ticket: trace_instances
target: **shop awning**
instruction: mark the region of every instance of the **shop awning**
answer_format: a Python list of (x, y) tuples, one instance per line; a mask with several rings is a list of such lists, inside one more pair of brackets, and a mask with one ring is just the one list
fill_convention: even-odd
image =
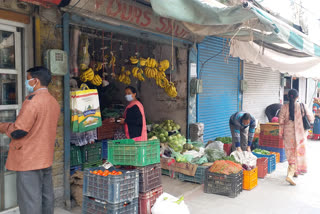
[(304, 52), (312, 56), (320, 57), (320, 46), (311, 40), (304, 34), (285, 22), (268, 13), (249, 2), (243, 5), (229, 6), (222, 4), (215, 0), (191, 0), (187, 2), (183, 0), (164, 0), (160, 1), (156, 0), (151, 0), (153, 10), (158, 14), (165, 17), (170, 18), (184, 22), (185, 26), (191, 31), (200, 35), (212, 35), (235, 38), (248, 41), (259, 40), (269, 43), (287, 43), (296, 49)]
[(246, 42), (234, 40), (231, 44), (230, 50), (230, 54), (234, 57), (238, 57), (243, 60), (251, 62), (255, 64), (259, 64), (263, 67), (269, 67), (282, 73), (287, 73), (293, 76), (300, 77), (310, 78), (320, 80), (320, 57), (302, 56), (291, 56), (284, 53), (280, 53), (271, 49), (261, 46), (253, 42)]
[[(188, 1), (180, 0), (150, 0), (153, 10), (159, 15), (181, 21), (189, 30), (196, 34), (203, 36), (211, 35), (228, 38), (235, 41), (232, 48), (233, 52), (231, 54), (234, 56), (238, 56), (242, 59), (270, 67), (283, 73), (290, 73), (296, 76), (311, 77), (320, 79), (317, 74), (320, 70), (316, 70), (320, 67), (320, 46), (309, 38), (304, 34), (296, 29), (288, 22), (283, 19), (278, 18), (249, 2), (242, 4), (227, 6), (215, 0), (192, 0)], [(271, 57), (281, 56), (287, 59), (276, 64), (270, 63)], [(258, 50), (263, 46), (265, 50), (263, 56)], [(242, 50), (238, 49), (239, 46), (246, 46)], [(293, 67), (294, 62), (299, 62), (299, 66), (295, 65)], [(292, 65), (293, 70), (287, 69)]]

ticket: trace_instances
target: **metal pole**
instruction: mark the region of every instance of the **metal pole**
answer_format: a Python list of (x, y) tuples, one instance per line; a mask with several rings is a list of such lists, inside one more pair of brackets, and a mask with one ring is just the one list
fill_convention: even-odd
[[(70, 81), (69, 62), (68, 65), (68, 71), (66, 75), (64, 77), (64, 108), (64, 197), (66, 209), (71, 209), (70, 192)], [(69, 15), (70, 14), (66, 13), (63, 16), (63, 45), (64, 51), (66, 51), (68, 57), (70, 55), (69, 44), (69, 28), (70, 20)]]

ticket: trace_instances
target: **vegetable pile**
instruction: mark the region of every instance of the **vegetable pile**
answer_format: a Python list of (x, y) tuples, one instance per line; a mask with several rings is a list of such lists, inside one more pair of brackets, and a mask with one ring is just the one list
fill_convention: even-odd
[(106, 177), (110, 175), (122, 175), (122, 173), (123, 172), (119, 171), (118, 172), (114, 170), (111, 172), (108, 170), (103, 170), (105, 171), (100, 170), (96, 170), (94, 171), (90, 171), (91, 174), (93, 174), (101, 176)]
[(232, 144), (232, 138), (230, 137), (218, 137), (214, 140), (217, 141), (219, 141), (225, 144)]
[(270, 155), (270, 152), (266, 150), (258, 149), (254, 149), (253, 152), (259, 154), (266, 155)]
[(214, 164), (210, 167), (209, 171), (215, 173), (224, 174), (226, 175), (235, 174), (241, 171), (242, 170), (242, 166), (238, 164), (228, 160), (218, 160), (213, 163)]

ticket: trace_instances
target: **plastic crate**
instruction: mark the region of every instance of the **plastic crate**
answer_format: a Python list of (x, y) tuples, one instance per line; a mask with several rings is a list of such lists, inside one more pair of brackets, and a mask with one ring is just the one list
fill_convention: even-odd
[(108, 160), (108, 141), (107, 140), (103, 140), (102, 143), (102, 159), (107, 160)]
[(110, 123), (109, 119), (106, 119), (102, 121), (102, 126), (98, 127), (97, 130), (97, 138), (98, 140), (113, 139), (114, 137), (114, 135), (119, 128), (121, 128), (121, 125), (119, 123), (111, 122)]
[(71, 176), (77, 171), (82, 171), (82, 165), (77, 165), (79, 166), (71, 166), (70, 169), (70, 176)]
[(155, 164), (151, 165), (143, 167), (138, 167), (137, 169), (139, 172), (139, 192), (143, 192), (144, 193), (161, 186), (161, 169), (160, 164)]
[(83, 162), (82, 155), (80, 147), (73, 145), (71, 145), (70, 152), (70, 166), (74, 166), (81, 165)]
[(288, 159), (286, 159), (285, 150), (284, 148), (280, 148), (268, 147), (260, 146), (260, 148), (268, 151), (275, 152), (279, 153), (280, 155), (280, 162), (284, 162)]
[(209, 166), (198, 166), (196, 172), (195, 176), (190, 176), (180, 173), (178, 175), (179, 180), (183, 181), (187, 181), (196, 183), (203, 184), (205, 179), (205, 172), (208, 167)]
[(267, 175), (268, 171), (268, 158), (262, 157), (264, 158), (258, 158), (257, 160), (257, 164), (258, 178), (263, 178)]
[(254, 152), (251, 153), (253, 154), (258, 158), (264, 157), (268, 158), (268, 172), (269, 174), (273, 172), (274, 170), (275, 172), (276, 166), (276, 156), (274, 154), (266, 155), (258, 154)]
[(232, 198), (234, 198), (239, 195), (242, 190), (243, 174), (242, 169), (239, 173), (235, 174), (227, 175), (215, 173), (210, 172), (207, 168), (206, 173), (206, 175), (204, 185), (204, 192), (206, 193), (223, 195), (228, 196)]
[(116, 204), (110, 204), (104, 201), (97, 199), (89, 197), (84, 197), (83, 199), (82, 210), (82, 214), (138, 214), (138, 200), (137, 198), (129, 202), (125, 202)]
[(265, 124), (260, 124), (260, 138), (262, 133), (263, 136), (264, 135), (279, 136), (279, 123), (269, 123)]
[(158, 187), (148, 192), (144, 193), (140, 193), (139, 196), (139, 214), (151, 214), (151, 209), (154, 204), (155, 204), (156, 200), (163, 192), (163, 187), (161, 186)]
[(272, 147), (279, 148), (284, 148), (284, 143), (283, 138), (279, 136), (265, 135), (262, 133), (260, 135), (259, 141), (259, 145), (262, 146)]
[(279, 163), (280, 161), (280, 153), (276, 152), (271, 152), (270, 150), (270, 154), (272, 154), (276, 155), (276, 163)]
[(126, 139), (124, 140), (118, 140), (108, 141), (108, 161), (114, 165), (119, 165), (138, 166), (143, 167), (152, 164), (160, 163), (160, 140), (143, 141), (137, 142), (131, 139)]
[(99, 161), (91, 162), (87, 162), (82, 164), (82, 168), (83, 170), (87, 168), (100, 167), (98, 166), (102, 165), (103, 161), (101, 160), (97, 160)]
[(250, 190), (257, 186), (258, 180), (258, 169), (256, 168), (253, 169), (249, 171), (247, 170), (243, 170), (243, 189), (246, 190)]
[[(131, 171), (115, 169), (116, 171), (120, 171), (124, 174), (114, 176), (110, 175), (106, 177), (90, 173), (90, 171), (99, 170), (106, 170), (102, 167), (97, 167), (95, 168), (91, 168), (84, 171), (83, 195), (105, 201), (112, 204), (123, 203), (121, 202), (131, 201), (139, 196), (139, 174), (138, 170), (129, 170)], [(108, 170), (114, 170), (114, 168)]]
[(165, 169), (161, 169), (161, 174), (164, 175), (168, 176), (172, 178), (178, 178), (179, 174), (179, 173), (169, 170)]
[(95, 142), (97, 143), (89, 144), (86, 145), (82, 147), (81, 146), (82, 156), (83, 163), (89, 162), (93, 162), (101, 160), (102, 154), (102, 143), (100, 142)]

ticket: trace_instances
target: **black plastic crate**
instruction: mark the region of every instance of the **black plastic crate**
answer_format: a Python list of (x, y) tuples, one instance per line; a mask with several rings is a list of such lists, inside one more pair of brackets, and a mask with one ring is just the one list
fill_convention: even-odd
[(115, 204), (110, 204), (104, 201), (97, 199), (89, 197), (84, 197), (83, 202), (82, 210), (82, 214), (138, 214), (138, 198), (132, 200), (132, 201)]
[(209, 166), (198, 166), (196, 171), (195, 176), (190, 176), (180, 173), (178, 173), (178, 176), (179, 180), (184, 181), (195, 182), (193, 183), (203, 184), (205, 180), (205, 176), (206, 170), (208, 167)]
[(139, 174), (138, 170), (123, 170), (112, 168), (108, 170), (111, 171), (115, 170), (122, 172), (122, 175), (110, 175), (106, 177), (99, 175), (92, 174), (90, 171), (99, 170), (106, 170), (102, 167), (97, 167), (95, 168), (85, 169), (84, 176), (83, 195), (105, 201), (109, 203), (114, 204), (130, 201), (136, 198), (138, 198), (139, 194)]
[(102, 142), (96, 142), (92, 144), (88, 144), (86, 145), (81, 147), (82, 157), (82, 159), (83, 163), (90, 162), (94, 162), (98, 161), (102, 159)]
[(206, 171), (206, 175), (204, 185), (204, 192), (206, 193), (223, 195), (228, 196), (232, 198), (235, 198), (242, 190), (243, 177), (243, 173), (241, 169), (240, 173), (227, 175), (209, 172), (209, 167)]
[(137, 168), (139, 171), (139, 192), (140, 192), (144, 193), (152, 190), (160, 186), (161, 186), (161, 167), (160, 163), (158, 164), (154, 164), (143, 167), (137, 167)]

